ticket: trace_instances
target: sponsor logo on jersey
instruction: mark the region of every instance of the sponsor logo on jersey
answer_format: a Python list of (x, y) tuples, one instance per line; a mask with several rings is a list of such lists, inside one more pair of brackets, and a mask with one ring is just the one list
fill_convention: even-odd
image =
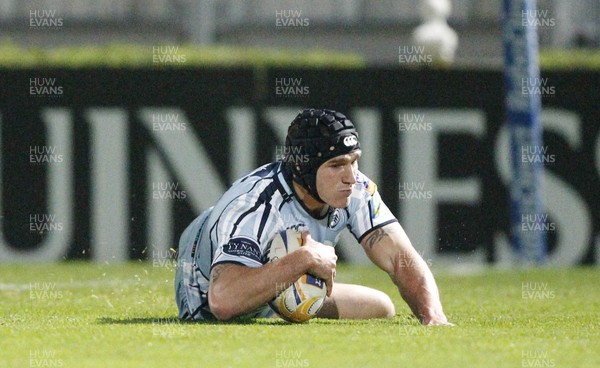
[(377, 190), (377, 185), (371, 180), (359, 172), (356, 176), (357, 185), (358, 184), (364, 186), (364, 188), (368, 191), (371, 196), (375, 196), (374, 195)]
[(223, 253), (233, 256), (244, 257), (260, 262), (261, 258), (261, 253), (260, 248), (256, 242), (250, 239), (246, 238), (242, 238), (238, 237), (229, 240), (228, 244), (223, 245)]
[(362, 184), (367, 191), (371, 196), (373, 200), (370, 200), (371, 212), (371, 218), (373, 219), (379, 216), (382, 201), (381, 197), (377, 192), (377, 185), (371, 180), (361, 174), (356, 176), (357, 184)]
[(303, 231), (308, 230), (308, 228), (306, 224), (301, 222), (300, 223), (289, 226), (286, 227), (285, 230), (291, 229), (302, 232)]
[(373, 196), (377, 190), (377, 186), (373, 181), (369, 180), (366, 182), (365, 183), (365, 187), (369, 193)]

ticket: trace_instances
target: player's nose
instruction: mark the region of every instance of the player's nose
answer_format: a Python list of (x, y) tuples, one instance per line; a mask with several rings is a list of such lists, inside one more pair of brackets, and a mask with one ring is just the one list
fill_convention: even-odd
[(352, 165), (346, 165), (344, 172), (344, 175), (342, 179), (345, 184), (352, 184), (352, 185), (356, 183), (355, 173), (353, 168)]

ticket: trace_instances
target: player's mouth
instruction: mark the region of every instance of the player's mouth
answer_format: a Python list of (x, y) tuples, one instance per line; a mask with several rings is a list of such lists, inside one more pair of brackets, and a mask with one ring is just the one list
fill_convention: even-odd
[(350, 196), (352, 192), (352, 188), (349, 188), (345, 189), (341, 189), (340, 192), (342, 192), (346, 197)]

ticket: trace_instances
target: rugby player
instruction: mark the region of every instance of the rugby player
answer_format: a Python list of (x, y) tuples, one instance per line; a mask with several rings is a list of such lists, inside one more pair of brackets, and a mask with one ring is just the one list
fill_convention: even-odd
[[(326, 281), (327, 297), (317, 317), (349, 319), (388, 318), (395, 316), (395, 307), (388, 295), (380, 291), (360, 285), (334, 283), (337, 258), (334, 247), (342, 230), (347, 227), (361, 245), (371, 261), (387, 273), (414, 314), (425, 325), (449, 325), (441, 304), (437, 285), (426, 263), (415, 250), (398, 221), (382, 200), (374, 183), (357, 169), (361, 153), (358, 135), (352, 122), (341, 113), (330, 110), (306, 109), (297, 115), (288, 129), (284, 159), (264, 165), (236, 181), (217, 202), (194, 220), (184, 231), (179, 243), (175, 290), (180, 320), (228, 320), (238, 317), (269, 317), (275, 315), (267, 304), (284, 285), (290, 285), (306, 272)], [(277, 233), (290, 228), (302, 231), (303, 247), (275, 262), (267, 263), (268, 243)]]

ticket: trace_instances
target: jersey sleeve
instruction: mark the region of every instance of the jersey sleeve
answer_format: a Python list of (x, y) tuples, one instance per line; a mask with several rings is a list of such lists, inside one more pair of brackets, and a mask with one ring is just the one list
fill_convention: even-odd
[(277, 224), (274, 206), (268, 201), (257, 198), (250, 193), (237, 198), (226, 207), (211, 233), (211, 242), (217, 246), (211, 268), (220, 263), (234, 263), (250, 267), (261, 267), (265, 262), (265, 249)]
[(357, 182), (356, 189), (352, 195), (349, 207), (349, 218), (348, 227), (350, 231), (358, 241), (360, 243), (365, 236), (376, 229), (391, 223), (398, 221), (383, 201), (377, 189), (377, 185), (362, 173), (358, 172), (356, 178)]

